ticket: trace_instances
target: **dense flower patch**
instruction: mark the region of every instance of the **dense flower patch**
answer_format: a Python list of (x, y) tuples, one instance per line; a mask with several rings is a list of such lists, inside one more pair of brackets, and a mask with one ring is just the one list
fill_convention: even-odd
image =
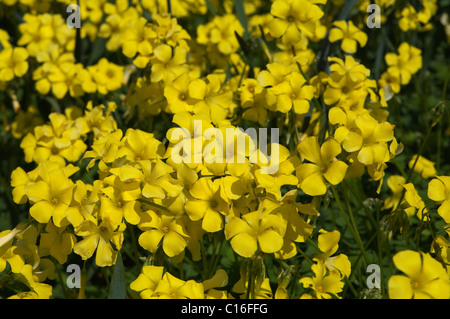
[[(121, 293), (129, 298), (450, 298), (450, 174), (449, 111), (446, 97), (450, 71), (448, 63), (449, 49), (448, 1), (284, 0), (233, 1), (195, 0), (80, 0), (76, 4), (69, 0), (0, 0), (0, 97), (1, 117), (0, 298), (104, 298)], [(126, 290), (117, 292), (115, 272), (123, 272)], [(82, 270), (72, 276), (68, 265)], [(80, 22), (75, 29), (69, 22)]]

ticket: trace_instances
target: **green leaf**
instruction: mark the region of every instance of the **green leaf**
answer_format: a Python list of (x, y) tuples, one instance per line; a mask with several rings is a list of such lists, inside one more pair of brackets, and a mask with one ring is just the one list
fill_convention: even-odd
[(244, 8), (243, 1), (244, 0), (234, 0), (235, 7), (236, 11), (236, 14), (241, 24), (244, 29), (244, 33), (243, 37), (245, 41), (246, 40), (249, 38), (248, 27), (247, 19)]
[(218, 15), (217, 14), (216, 10), (214, 8), (209, 0), (205, 0), (205, 2), (210, 13), (214, 16)]
[(110, 288), (109, 292), (108, 299), (126, 299), (126, 286), (124, 268), (122, 258), (120, 253), (119, 251), (117, 258), (112, 278), (110, 284)]

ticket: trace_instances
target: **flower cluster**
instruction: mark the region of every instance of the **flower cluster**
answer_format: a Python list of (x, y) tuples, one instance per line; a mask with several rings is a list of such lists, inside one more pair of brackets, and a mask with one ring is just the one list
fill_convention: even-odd
[[(85, 268), (107, 269), (123, 267), (122, 256), (134, 277), (126, 284), (129, 298), (275, 298), (332, 299), (359, 293), (361, 264), (382, 263), (383, 245), (399, 235), (405, 237), (410, 223), (417, 224), (414, 248), (393, 250), (383, 261), (406, 274), (391, 273), (379, 289), (389, 298), (450, 298), (449, 236), (450, 212), (450, 179), (419, 151), (408, 162), (409, 175), (393, 170), (404, 148), (399, 141), (390, 104), (423, 67), (422, 48), (400, 41), (396, 54), (379, 49), (376, 73), (360, 52), (370, 45), (369, 32), (363, 22), (369, 1), (359, 1), (353, 12), (347, 1), (327, 0), (221, 1), (180, 0), (108, 1), (80, 1), (81, 29), (68, 28), (62, 14), (71, 1), (0, 1), (0, 11), (18, 30), (0, 30), (0, 95), (8, 98), (14, 118), (9, 126), (5, 110), (3, 119), (24, 156), (10, 173), (11, 204), (27, 216), (14, 228), (0, 231), (0, 285), (8, 288), (8, 298), (51, 298), (56, 285), (62, 285), (61, 268), (77, 261)], [(436, 1), (421, 1), (421, 10), (380, 0), (374, 2), (400, 20), (396, 32), (426, 32), (433, 28), (432, 18), (439, 12)], [(411, 178), (412, 174), (428, 182), (426, 198)], [(88, 275), (83, 271), (78, 297), (87, 296)], [(428, 250), (418, 249), (420, 240), (427, 241)], [(420, 234), (428, 226), (432, 235)], [(370, 187), (373, 199), (363, 193)], [(24, 18), (17, 21), (8, 11)]]

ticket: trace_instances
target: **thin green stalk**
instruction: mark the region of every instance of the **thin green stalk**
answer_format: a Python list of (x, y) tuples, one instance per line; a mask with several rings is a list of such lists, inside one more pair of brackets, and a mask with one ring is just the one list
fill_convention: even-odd
[(363, 244), (359, 235), (359, 234), (356, 229), (354, 229), (343, 207), (338, 194), (336, 191), (334, 186), (332, 184), (331, 188), (337, 204), (342, 215), (354, 238), (362, 253), (363, 253), (364, 259), (367, 264), (370, 264), (370, 262)]
[(348, 197), (347, 188), (345, 183), (343, 183), (343, 188), (344, 200), (346, 204), (348, 213), (349, 213), (350, 220), (355, 231), (359, 238), (361, 238), (360, 237), (356, 223), (354, 217), (350, 202)]
[[(376, 233), (377, 237), (378, 258), (378, 264), (381, 268), (383, 263), (382, 256), (382, 245), (383, 247), (382, 241), (381, 234), (382, 236), (381, 230), (378, 228)], [(384, 273), (385, 272), (381, 271), (381, 281), (380, 286), (382, 295), (385, 296), (386, 290), (384, 277)], [(380, 223), (380, 209), (378, 205), (377, 207), (376, 215), (377, 221), (377, 225), (381, 224)]]
[(300, 265), (296, 265), (296, 270), (292, 278), (292, 283), (291, 285), (289, 295), (288, 293), (289, 298), (293, 298), (294, 296), (295, 284), (297, 280), (296, 280), (299, 275), (300, 271)]
[[(441, 157), (442, 141), (443, 122), (441, 118), (441, 120), (439, 123), (438, 131), (437, 144), (437, 152), (436, 157), (437, 155), (436, 164), (436, 169), (439, 173)], [(448, 84), (450, 75), (447, 73), (444, 83), (443, 89), (441, 97), (441, 103), (444, 103), (446, 97)]]
[(253, 262), (252, 259), (249, 259), (247, 263), (247, 273), (248, 279), (247, 284), (246, 299), (254, 299), (253, 282), (253, 277), (252, 266)]
[(213, 265), (211, 269), (217, 269), (217, 265), (221, 257), (222, 247), (223, 249), (223, 244), (225, 241), (226, 240), (221, 240), (219, 246), (218, 253), (214, 261)]
[[(411, 168), (406, 179), (405, 184), (407, 184), (411, 181), (412, 174), (420, 156), (422, 154), (426, 144), (431, 134), (432, 129), (434, 125), (430, 125), (428, 129), (425, 137), (420, 147), (419, 151)], [(403, 200), (406, 192), (407, 191), (404, 187), (400, 198), (400, 199), (397, 204), (396, 208), (392, 211), (394, 212), (397, 211), (402, 203)]]
[[(363, 253), (361, 252), (356, 259), (352, 264), (352, 271), (348, 279), (351, 283), (351, 281), (356, 272), (356, 271), (354, 270), (359, 269), (359, 263), (362, 257), (363, 257)], [(368, 248), (369, 246), (376, 237), (377, 234), (375, 232), (368, 241), (365, 246), (365, 248)], [(342, 295), (345, 296), (346, 294), (346, 292), (349, 287), (345, 286), (344, 290)]]
[(169, 209), (165, 207), (160, 205), (147, 200), (142, 198), (141, 198), (137, 200), (143, 203), (154, 207), (160, 209), (164, 211), (169, 212)]
[(179, 272), (181, 281), (182, 280), (184, 280), (185, 276), (183, 267), (183, 263), (180, 262), (178, 266), (179, 266)]
[(211, 256), (208, 268), (209, 269), (209, 273), (211, 273), (211, 270), (214, 264), (217, 252), (218, 243), (217, 234), (214, 235), (214, 240), (212, 252), (212, 256)]
[(203, 268), (203, 274), (204, 280), (208, 279), (208, 269), (206, 257), (206, 252), (204, 242), (202, 237), (200, 241), (201, 247), (201, 253)]
[(313, 260), (310, 259), (303, 251), (303, 250), (298, 247), (297, 246), (297, 250), (304, 259), (306, 260), (312, 265), (314, 264)]
[(63, 279), (61, 273), (60, 267), (58, 266), (56, 267), (55, 267), (58, 279), (58, 280), (60, 283), (62, 289), (63, 295), (65, 299), (69, 299), (66, 288), (66, 284)]
[[(134, 255), (133, 260), (138, 261), (140, 256), (137, 244), (136, 236), (135, 231), (133, 227), (128, 227), (130, 228), (130, 232), (132, 239), (133, 247), (133, 251)], [(139, 262), (138, 263), (139, 265)]]
[(354, 297), (358, 297), (358, 293), (354, 287), (353, 286), (349, 279), (346, 276), (345, 278), (345, 282), (346, 280), (347, 287), (349, 287), (352, 292), (354, 296)]

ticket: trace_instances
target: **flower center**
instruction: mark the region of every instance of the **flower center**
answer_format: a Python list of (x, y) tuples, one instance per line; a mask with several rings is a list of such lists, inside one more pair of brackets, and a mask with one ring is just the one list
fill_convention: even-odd
[(342, 93), (347, 94), (351, 91), (350, 90), (347, 86), (343, 86), (345, 87), (342, 87)]
[(317, 285), (317, 291), (321, 292), (322, 294), (323, 290), (323, 288), (320, 284), (318, 287)]
[(117, 201), (117, 205), (120, 209), (123, 205), (122, 201)]
[(420, 285), (418, 281), (412, 280), (411, 281), (411, 286), (415, 289), (419, 288)]
[(51, 200), (53, 204), (58, 204), (58, 199), (55, 197)]
[(210, 203), (211, 208), (216, 208), (218, 206), (218, 202), (216, 200), (212, 200)]
[(170, 230), (169, 229), (167, 226), (163, 226), (165, 227), (162, 227), (162, 231), (165, 233), (166, 233)]

